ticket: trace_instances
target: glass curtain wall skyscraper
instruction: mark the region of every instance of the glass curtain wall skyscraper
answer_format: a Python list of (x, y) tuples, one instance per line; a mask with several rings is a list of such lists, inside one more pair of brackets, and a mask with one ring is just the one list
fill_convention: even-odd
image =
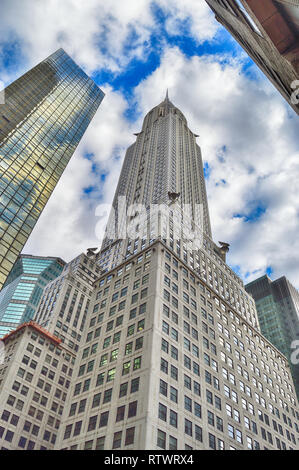
[(262, 333), (288, 358), (298, 398), (299, 400), (299, 365), (295, 354), (295, 363), (292, 362), (292, 355), (299, 339), (299, 295), (298, 291), (284, 276), (273, 281), (266, 275), (249, 283), (245, 287), (247, 292), (251, 294), (255, 301)]
[(14, 265), (0, 294), (0, 338), (16, 328), (22, 323), (30, 321), (33, 318), (45, 287), (48, 283), (59, 276), (64, 268), (65, 262), (59, 258), (27, 255), (20, 255)]
[(5, 89), (5, 103), (0, 105), (0, 228), (0, 290), (36, 223), (50, 196), (101, 102), (104, 95), (99, 88), (67, 54), (63, 49), (60, 49), (15, 81)]

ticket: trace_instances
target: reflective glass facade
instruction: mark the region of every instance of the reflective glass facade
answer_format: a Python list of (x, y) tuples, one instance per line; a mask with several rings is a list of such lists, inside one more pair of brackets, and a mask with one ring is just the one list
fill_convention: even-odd
[(24, 322), (31, 320), (34, 316), (45, 286), (51, 281), (60, 275), (64, 267), (65, 263), (60, 258), (44, 257), (40, 257), (28, 255), (20, 255), (8, 277), (4, 287), (0, 293), (0, 338)]
[(246, 290), (252, 295), (255, 301), (261, 329), (262, 332), (271, 343), (288, 358), (290, 367), (292, 373), (298, 399), (299, 399), (299, 364), (294, 363), (291, 359), (294, 348), (293, 344), (296, 346), (299, 336), (299, 295), (298, 291), (284, 276), (274, 281), (273, 281), (266, 275), (253, 281), (245, 286)]
[(3, 285), (58, 181), (103, 98), (104, 94), (93, 81), (73, 61), (63, 50), (60, 49), (10, 85), (5, 90), (5, 104), (0, 106), (0, 259), (0, 290)]

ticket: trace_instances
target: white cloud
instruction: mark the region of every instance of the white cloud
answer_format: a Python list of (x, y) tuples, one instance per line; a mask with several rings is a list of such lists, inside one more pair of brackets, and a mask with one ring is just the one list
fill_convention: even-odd
[[(160, 25), (155, 19), (153, 8), (155, 3), (163, 8), (168, 17), (166, 28), (169, 34), (178, 35), (181, 22), (191, 17), (191, 28), (190, 33), (199, 41), (212, 38), (218, 27), (209, 8), (204, 1), (196, 2), (192, 0), (187, 0), (183, 3), (176, 0), (153, 2), (149, 0), (127, 0), (123, 2), (116, 0), (89, 0), (82, 5), (82, 0), (50, 0), (44, 1), (22, 0), (21, 5), (19, 0), (2, 0), (1, 11), (0, 38), (0, 60), (1, 58), (1, 48), (9, 42), (17, 46), (27, 59), (27, 63), (22, 65), (24, 69), (34, 65), (52, 53), (61, 46), (89, 73), (99, 70), (107, 69), (116, 73), (124, 69), (134, 57), (146, 61), (147, 56), (150, 51), (149, 42), (152, 31), (159, 32)], [(7, 81), (15, 78), (2, 71), (1, 79)]]
[[(129, 0), (122, 2), (115, 0), (89, 0), (82, 5), (82, 0), (47, 0), (46, 2), (29, 0), (22, 0), (22, 8), (18, 0), (3, 0), (1, 10), (0, 43), (12, 42), (18, 40), (23, 53), (28, 58), (29, 66), (42, 60), (61, 46), (89, 73), (95, 70), (107, 68), (116, 71), (125, 66), (134, 55), (140, 55), (140, 48), (148, 40), (150, 32), (153, 26), (153, 18), (150, 12), (150, 2), (146, 0)], [(135, 33), (134, 40), (134, 48), (127, 54), (123, 54), (123, 48), (133, 31)]]
[(218, 23), (216, 21), (212, 21), (213, 14), (211, 10), (208, 6), (205, 1), (184, 0), (184, 3), (180, 0), (159, 0), (159, 5), (168, 16), (166, 23), (166, 27), (168, 34), (175, 36), (181, 36), (183, 30), (184, 34), (188, 34), (199, 43), (213, 39), (219, 27)]

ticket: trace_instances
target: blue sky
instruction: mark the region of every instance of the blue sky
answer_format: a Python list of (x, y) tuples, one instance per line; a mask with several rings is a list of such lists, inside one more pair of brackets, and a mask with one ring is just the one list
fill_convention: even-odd
[(214, 241), (225, 240), (231, 244), (228, 262), (246, 282), (267, 272), (274, 278), (284, 274), (299, 288), (299, 243), (297, 235), (299, 226), (299, 201), (297, 183), (299, 174), (298, 153), (298, 121), (292, 110), (236, 42), (216, 20), (204, 0), (158, 0), (154, 2), (147, 0), (108, 1), (49, 0), (45, 3), (32, 0), (2, 0), (0, 31), (0, 80), (7, 84), (62, 46), (105, 92), (105, 98), (59, 183), (31, 236), (24, 250), (29, 253), (62, 257), (68, 261), (89, 246), (98, 246), (96, 209), (100, 203), (111, 203), (126, 148), (134, 142), (134, 133), (139, 131), (145, 114), (163, 99), (168, 88), (171, 101), (182, 110), (191, 129), (200, 136), (198, 140), (203, 154)]

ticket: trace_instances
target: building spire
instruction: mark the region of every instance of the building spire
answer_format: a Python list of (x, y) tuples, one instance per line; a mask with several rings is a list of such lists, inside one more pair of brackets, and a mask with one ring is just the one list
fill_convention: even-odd
[(165, 101), (167, 101), (168, 103), (169, 99), (168, 92), (168, 87), (166, 91)]

